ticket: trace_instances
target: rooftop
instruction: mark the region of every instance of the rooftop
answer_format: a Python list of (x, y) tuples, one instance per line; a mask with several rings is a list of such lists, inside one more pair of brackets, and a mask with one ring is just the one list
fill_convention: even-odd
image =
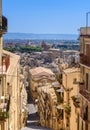
[(79, 53), (79, 51), (73, 50), (67, 50), (62, 52), (66, 53)]
[(19, 56), (8, 51), (3, 50), (3, 54), (11, 56), (10, 57), (10, 66), (8, 70), (8, 73), (11, 74), (13, 73), (11, 72), (14, 72), (16, 67), (17, 67), (20, 57), (21, 56)]
[(60, 49), (52, 48), (48, 49), (51, 51), (60, 51)]
[(3, 50), (3, 54), (10, 55), (11, 57), (16, 59), (17, 61), (20, 57), (20, 56), (10, 52), (5, 50)]
[(30, 69), (30, 72), (33, 76), (38, 75), (42, 73), (45, 74), (46, 73), (50, 75), (54, 75), (54, 73), (49, 69), (42, 67), (37, 67), (33, 69)]
[(74, 68), (69, 68), (64, 70), (63, 72), (67, 74), (70, 73), (79, 72), (80, 70), (80, 68), (78, 68), (72, 67)]

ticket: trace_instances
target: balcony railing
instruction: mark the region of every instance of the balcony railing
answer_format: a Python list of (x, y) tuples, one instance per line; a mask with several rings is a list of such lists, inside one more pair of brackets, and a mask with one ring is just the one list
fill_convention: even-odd
[(86, 100), (90, 101), (90, 91), (89, 91), (85, 89), (85, 85), (84, 84), (80, 84), (79, 87), (79, 92), (85, 99), (86, 97)]
[(5, 74), (7, 71), (10, 64), (10, 56), (8, 55), (4, 57), (2, 57), (2, 62), (0, 66), (0, 74)]
[(0, 26), (0, 32), (3, 33), (7, 32), (7, 18), (3, 16), (2, 17), (2, 21), (0, 21), (1, 25)]

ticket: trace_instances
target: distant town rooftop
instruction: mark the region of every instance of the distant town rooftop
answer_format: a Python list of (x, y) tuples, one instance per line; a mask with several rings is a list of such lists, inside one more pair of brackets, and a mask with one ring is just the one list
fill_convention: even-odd
[(73, 50), (67, 50), (62, 52), (67, 53), (75, 52), (73, 53), (79, 53), (79, 51)]
[(48, 49), (51, 51), (60, 51), (60, 49), (52, 48)]

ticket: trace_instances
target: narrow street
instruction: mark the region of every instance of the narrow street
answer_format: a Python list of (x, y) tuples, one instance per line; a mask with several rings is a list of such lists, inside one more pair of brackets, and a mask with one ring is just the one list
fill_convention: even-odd
[(23, 127), (22, 130), (52, 130), (44, 127), (41, 127), (39, 123), (39, 116), (35, 107), (32, 99), (30, 95), (29, 88), (27, 88), (28, 98), (28, 116), (27, 125), (24, 129)]

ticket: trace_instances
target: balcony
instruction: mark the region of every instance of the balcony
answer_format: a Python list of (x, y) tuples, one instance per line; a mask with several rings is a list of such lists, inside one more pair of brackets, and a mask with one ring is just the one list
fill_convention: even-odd
[(0, 26), (0, 34), (8, 32), (7, 31), (7, 18), (3, 16), (2, 17), (1, 21), (2, 20), (0, 23), (2, 23)]
[(64, 109), (63, 105), (61, 106), (62, 105), (58, 105), (57, 108), (57, 117), (58, 121), (59, 121), (63, 120), (64, 116)]
[(64, 109), (66, 114), (66, 116), (70, 116), (71, 112), (71, 106), (67, 105), (64, 105)]
[(4, 120), (8, 118), (9, 118), (9, 113), (8, 113), (10, 105), (10, 97), (9, 100), (6, 100), (2, 103), (0, 103), (0, 120)]
[(9, 113), (7, 112), (0, 112), (0, 120), (4, 120), (8, 118), (9, 118)]
[(83, 83), (79, 85), (79, 92), (84, 98), (90, 102), (90, 91), (86, 90), (85, 87), (84, 83)]
[(90, 59), (88, 55), (80, 54), (80, 63), (85, 65), (89, 67), (90, 67)]
[(80, 98), (76, 95), (77, 96), (73, 96), (71, 97), (73, 101), (73, 105), (77, 108), (81, 107), (80, 106)]
[(3, 111), (8, 112), (10, 107), (10, 95), (8, 99), (4, 99), (6, 97), (2, 96), (3, 100), (2, 98), (0, 101), (0, 111)]
[(7, 71), (9, 67), (10, 63), (10, 56), (9, 55), (5, 55), (3, 56), (2, 57), (2, 62), (0, 66), (0, 74), (5, 74)]

